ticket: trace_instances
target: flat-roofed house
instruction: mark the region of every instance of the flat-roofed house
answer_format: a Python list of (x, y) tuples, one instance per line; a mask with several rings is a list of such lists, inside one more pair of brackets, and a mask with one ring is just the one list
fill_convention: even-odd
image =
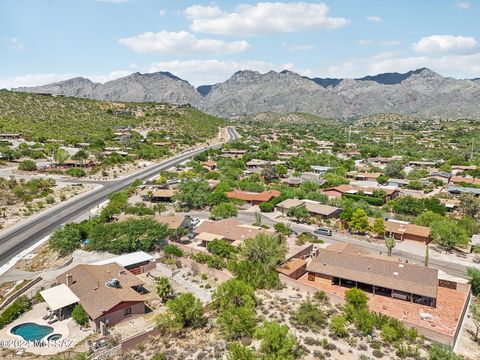
[(209, 160), (202, 163), (203, 168), (208, 169), (206, 170), (212, 171), (216, 169), (216, 162), (212, 160)]
[(76, 266), (57, 277), (58, 282), (67, 286), (76, 296), (89, 317), (92, 325), (95, 331), (99, 331), (102, 325), (111, 326), (133, 315), (141, 314), (145, 314), (145, 299), (141, 293), (144, 282), (115, 262), (103, 265), (80, 264)]
[(269, 162), (264, 160), (258, 159), (252, 159), (246, 163), (247, 168), (250, 169), (260, 169), (269, 165)]
[(338, 217), (342, 210), (339, 208), (322, 204), (320, 202), (309, 200), (287, 199), (276, 205), (277, 211), (281, 212), (284, 217), (292, 207), (293, 208), (303, 205), (305, 205), (311, 216), (324, 219), (331, 218), (338, 218)]
[(468, 177), (467, 177), (454, 176), (450, 178), (450, 183), (455, 184), (465, 184), (476, 185), (480, 185), (480, 178)]
[(399, 196), (399, 190), (395, 188), (389, 188), (385, 187), (381, 188), (374, 188), (364, 187), (349, 185), (342, 185), (334, 187), (325, 189), (322, 192), (330, 198), (335, 198), (343, 196), (345, 194), (349, 194), (353, 195), (362, 194), (366, 196), (373, 196), (376, 189), (377, 190), (383, 190), (385, 193), (384, 200), (385, 202), (391, 200)]
[(436, 307), (438, 284), (438, 270), (418, 265), (411, 264), (399, 261), (394, 258), (371, 253), (364, 248), (348, 243), (342, 243), (329, 246), (318, 251), (318, 255), (307, 265), (308, 281), (326, 281), (332, 284), (350, 288), (356, 287), (375, 295), (384, 296), (432, 307)]

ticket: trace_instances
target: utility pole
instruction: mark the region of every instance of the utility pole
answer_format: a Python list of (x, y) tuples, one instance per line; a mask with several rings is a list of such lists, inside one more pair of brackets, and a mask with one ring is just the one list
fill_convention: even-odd
[(352, 142), (351, 141), (351, 125), (349, 126), (348, 139), (348, 143)]
[(471, 154), (470, 158), (471, 162), (473, 160), (474, 148), (474, 138), (472, 138)]

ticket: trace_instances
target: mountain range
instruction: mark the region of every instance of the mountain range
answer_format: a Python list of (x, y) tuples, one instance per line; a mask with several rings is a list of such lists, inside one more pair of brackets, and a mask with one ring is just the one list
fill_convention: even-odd
[(239, 71), (226, 81), (218, 84), (195, 87), (188, 82), (168, 72), (159, 72), (147, 74), (135, 73), (128, 76), (104, 83), (95, 83), (85, 78), (79, 77), (42, 86), (17, 88), (12, 90), (22, 92), (45, 93), (102, 100), (136, 102), (168, 102), (181, 104), (188, 103), (210, 114), (235, 119), (267, 112), (287, 113), (302, 112), (330, 118), (351, 118), (380, 113), (395, 113), (413, 115), (429, 118), (447, 118), (451, 119), (468, 118), (480, 119), (480, 79), (456, 79), (442, 76), (425, 67), (405, 73), (387, 73), (355, 79), (343, 78), (309, 78), (287, 70), (279, 72), (271, 71), (264, 73), (249, 70)]

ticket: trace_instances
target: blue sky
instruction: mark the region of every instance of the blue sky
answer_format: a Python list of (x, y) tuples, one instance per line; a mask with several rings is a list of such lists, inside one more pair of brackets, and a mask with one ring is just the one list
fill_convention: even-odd
[(135, 72), (169, 71), (197, 85), (223, 82), (237, 70), (246, 69), (262, 71), (288, 69), (310, 77), (358, 77), (390, 71), (403, 72), (425, 66), (443, 75), (464, 78), (480, 77), (480, 1), (430, 0), (356, 0), (259, 2), (255, 1), (201, 1), (181, 0), (169, 1), (134, 0), (1, 0), (0, 5), (0, 87), (8, 87), (37, 85), (82, 75), (96, 81), (103, 82)]

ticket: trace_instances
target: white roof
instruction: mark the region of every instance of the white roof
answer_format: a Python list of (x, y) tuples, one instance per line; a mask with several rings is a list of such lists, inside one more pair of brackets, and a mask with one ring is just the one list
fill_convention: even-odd
[(41, 291), (40, 293), (42, 297), (48, 305), (52, 311), (54, 311), (73, 304), (80, 301), (78, 297), (74, 294), (66, 284), (60, 284), (60, 285)]
[(104, 260), (100, 261), (94, 263), (94, 265), (103, 265), (112, 263), (116, 263), (123, 267), (127, 267), (135, 264), (153, 260), (154, 257), (142, 251), (137, 251), (139, 252), (135, 252)]

